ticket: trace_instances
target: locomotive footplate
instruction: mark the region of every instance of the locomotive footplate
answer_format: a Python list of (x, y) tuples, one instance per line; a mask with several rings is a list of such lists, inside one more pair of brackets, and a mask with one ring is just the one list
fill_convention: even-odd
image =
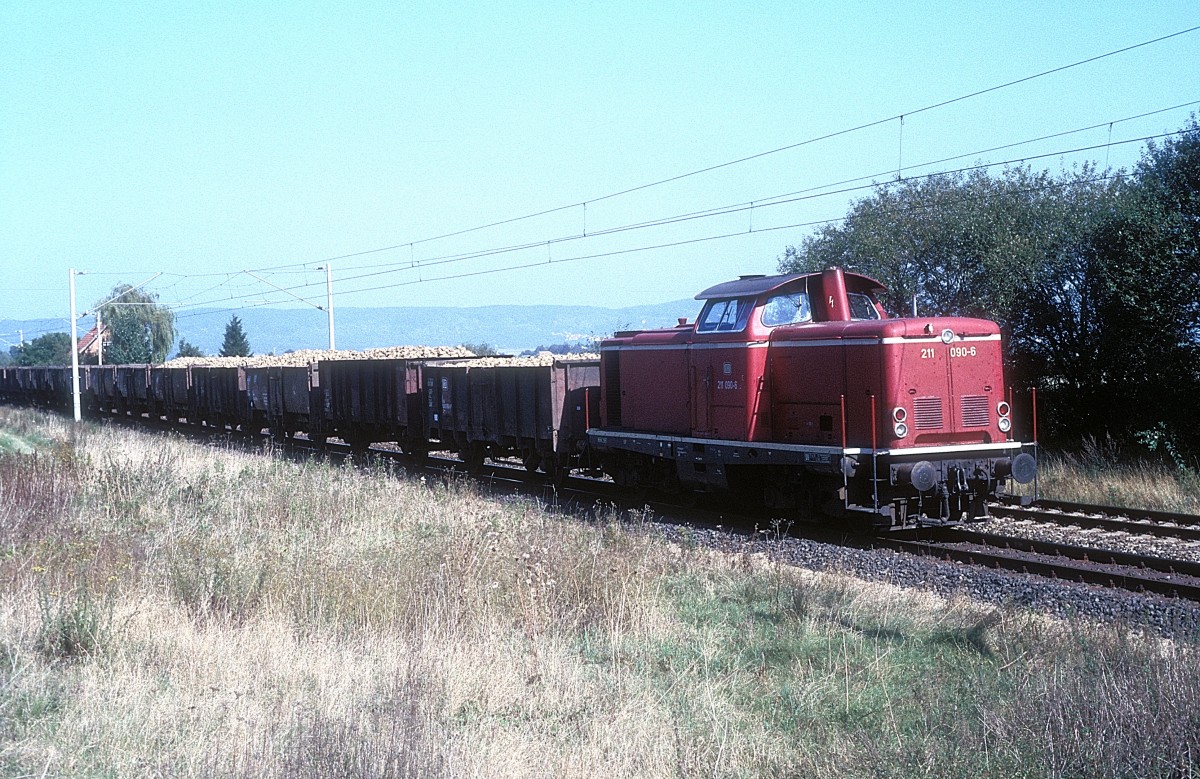
[(887, 450), (720, 440), (595, 428), (588, 431), (589, 444), (618, 483), (695, 491), (720, 491), (751, 485), (767, 506), (780, 509), (817, 509), (826, 514), (861, 517), (876, 527), (887, 529), (942, 526), (986, 517), (986, 499), (1008, 477), (1025, 484), (1035, 468), (1031, 455), (1020, 453), (1021, 443), (1010, 442)]
[(842, 454), (858, 454), (861, 450), (828, 446), (783, 444), (766, 442), (745, 442), (595, 429), (587, 431), (590, 443), (595, 451), (616, 450), (627, 451), (675, 460), (699, 463), (742, 465), (803, 465), (826, 468), (833, 472), (839, 472)]
[(724, 491), (730, 488), (730, 468), (765, 470), (773, 466), (829, 475), (840, 475), (845, 452), (839, 447), (811, 446), (718, 440), (678, 436), (669, 436), (592, 428), (587, 435), (593, 452), (603, 455), (642, 457), (655, 464), (654, 474), (661, 486), (675, 486), (694, 491)]

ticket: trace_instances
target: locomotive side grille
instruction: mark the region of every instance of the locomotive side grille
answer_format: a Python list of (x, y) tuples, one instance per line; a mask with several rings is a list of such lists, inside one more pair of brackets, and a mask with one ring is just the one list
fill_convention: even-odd
[(921, 397), (914, 399), (913, 403), (915, 427), (916, 430), (926, 430), (941, 429), (944, 425), (942, 399), (938, 397)]
[(607, 397), (606, 399), (607, 425), (618, 427), (622, 424), (621, 415), (621, 393), (619, 351), (614, 351), (604, 355), (603, 363)]
[(989, 409), (989, 400), (987, 396), (963, 396), (961, 400), (962, 414), (962, 423), (964, 427), (988, 426), (990, 420)]

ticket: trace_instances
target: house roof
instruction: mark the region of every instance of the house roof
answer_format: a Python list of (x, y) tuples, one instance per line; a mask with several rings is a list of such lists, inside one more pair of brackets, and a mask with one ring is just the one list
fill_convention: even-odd
[[(94, 326), (84, 334), (78, 342), (77, 346), (78, 352), (84, 352), (95, 347), (95, 342), (97, 338), (97, 328)], [(108, 325), (102, 325), (103, 331), (106, 337), (110, 332)]]

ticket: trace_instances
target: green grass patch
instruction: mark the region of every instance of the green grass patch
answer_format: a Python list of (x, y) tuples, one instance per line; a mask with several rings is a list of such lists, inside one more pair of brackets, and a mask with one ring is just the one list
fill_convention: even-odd
[(44, 439), (38, 440), (31, 436), (23, 436), (7, 430), (0, 429), (0, 452), (19, 454), (29, 454), (35, 451), (39, 446), (48, 443)]

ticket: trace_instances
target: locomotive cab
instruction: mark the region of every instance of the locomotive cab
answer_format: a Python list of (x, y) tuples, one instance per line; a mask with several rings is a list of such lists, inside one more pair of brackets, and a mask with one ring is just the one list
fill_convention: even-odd
[(992, 321), (962, 318), (889, 319), (877, 300), (883, 286), (870, 278), (834, 268), (818, 274), (744, 277), (714, 286), (696, 296), (704, 304), (694, 324), (670, 329), (618, 333), (601, 344), (602, 424), (589, 435), (605, 469), (619, 483), (649, 485), (672, 491), (730, 491), (799, 513), (866, 513), (876, 525), (895, 527), (953, 522), (985, 515), (985, 502), (1012, 476), (1023, 482), (1032, 479), (1033, 461), (1012, 438), (1011, 406), (1004, 398), (999, 329)]

